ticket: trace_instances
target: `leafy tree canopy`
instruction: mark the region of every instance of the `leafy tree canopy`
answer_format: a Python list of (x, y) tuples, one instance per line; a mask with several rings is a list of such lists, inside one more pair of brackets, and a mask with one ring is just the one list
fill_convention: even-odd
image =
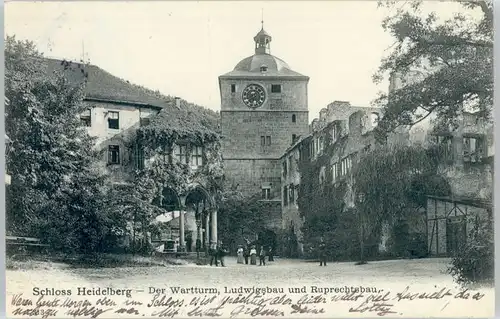
[(228, 244), (243, 244), (244, 239), (252, 240), (252, 236), (264, 230), (265, 220), (266, 203), (258, 200), (257, 196), (245, 197), (240, 192), (234, 191), (226, 191), (221, 193), (219, 200), (218, 223), (218, 230), (222, 240)]
[(380, 6), (390, 7), (392, 13), (383, 22), (383, 28), (392, 35), (395, 41), (388, 55), (382, 60), (378, 71), (374, 77), (375, 82), (380, 82), (386, 74), (396, 75), (409, 80), (404, 87), (389, 94), (381, 94), (373, 103), (383, 108), (384, 116), (380, 121), (376, 131), (382, 135), (400, 126), (412, 126), (434, 113), (438, 120), (438, 124), (455, 125), (459, 115), (465, 111), (476, 112), (486, 119), (490, 119), (493, 102), (493, 11), (491, 1), (462, 1), (457, 6), (463, 8), (448, 19), (439, 19), (439, 15), (435, 12), (423, 14), (423, 10), (428, 4), (423, 1), (403, 2), (380, 2)]
[(73, 87), (61, 74), (47, 75), (44, 60), (31, 42), (17, 40), (13, 37), (7, 37), (5, 41), (5, 92), (7, 101), (5, 109), (6, 123), (6, 133), (11, 141), (7, 161), (7, 168), (13, 179), (7, 191), (7, 227), (9, 232), (27, 235), (37, 235), (47, 239), (59, 248), (88, 250), (92, 251), (104, 247), (103, 241), (118, 228), (123, 227), (121, 217), (108, 211), (102, 203), (109, 186), (97, 166), (93, 140), (81, 125), (77, 115), (84, 111), (82, 87)]

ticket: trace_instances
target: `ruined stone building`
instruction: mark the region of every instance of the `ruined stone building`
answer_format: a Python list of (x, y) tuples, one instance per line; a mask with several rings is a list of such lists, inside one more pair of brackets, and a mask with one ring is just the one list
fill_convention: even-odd
[[(312, 187), (322, 188), (322, 185), (334, 185), (345, 184), (347, 188), (343, 201), (346, 203), (346, 207), (353, 206), (353, 194), (351, 188), (351, 179), (352, 167), (358, 160), (360, 154), (375, 147), (375, 139), (373, 135), (373, 129), (376, 125), (380, 110), (376, 108), (360, 107), (354, 106), (345, 101), (334, 101), (320, 111), (320, 116), (312, 121), (309, 134), (302, 137), (289, 147), (281, 158), (282, 168), (282, 229), (286, 233), (285, 254), (295, 258), (304, 254), (304, 241), (302, 227), (306, 218), (300, 214), (298, 203), (299, 187), (302, 181), (301, 177), (300, 164), (306, 162), (313, 166), (321, 165), (313, 181), (309, 181)], [(324, 154), (327, 147), (331, 149), (327, 161), (318, 162), (319, 158)]]
[[(458, 127), (442, 127), (433, 115), (410, 130), (410, 138), (413, 143), (417, 143), (427, 148), (436, 146), (439, 150), (439, 163), (438, 174), (443, 177), (449, 183), (451, 190), (450, 196), (444, 197), (428, 196), (426, 212), (428, 252), (432, 255), (450, 255), (464, 242), (477, 221), (482, 220), (489, 220), (492, 216), (492, 208), (494, 163), (494, 140), (493, 123), (485, 119), (473, 111), (468, 112), (465, 106), (465, 111), (458, 117)], [(396, 73), (391, 76), (389, 94), (407, 85), (426, 78), (424, 73), (419, 70), (412, 70), (404, 76)]]

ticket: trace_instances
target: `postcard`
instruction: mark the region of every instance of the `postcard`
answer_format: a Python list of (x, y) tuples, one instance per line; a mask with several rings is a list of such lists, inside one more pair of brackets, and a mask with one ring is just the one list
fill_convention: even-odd
[(6, 313), (9, 318), (369, 318), (490, 317), (494, 315), (493, 164), (494, 159), (493, 106), (493, 2), (419, 1), (297, 1), (11, 2), (5, 4), (5, 135)]

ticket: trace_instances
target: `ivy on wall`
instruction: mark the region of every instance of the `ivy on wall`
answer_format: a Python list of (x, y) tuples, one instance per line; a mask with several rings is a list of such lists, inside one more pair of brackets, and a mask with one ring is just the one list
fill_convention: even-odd
[[(203, 165), (196, 170), (192, 170), (189, 164), (182, 163), (171, 159), (175, 155), (166, 150), (172, 150), (175, 143), (186, 143), (186, 138), (179, 142), (175, 139), (154, 139), (149, 136), (145, 138), (139, 134), (135, 147), (140, 147), (148, 164), (142, 169), (135, 170), (133, 176), (134, 184), (140, 185), (144, 184), (143, 194), (147, 194), (151, 200), (160, 193), (164, 187), (168, 187), (174, 190), (179, 194), (184, 194), (188, 191), (187, 187), (193, 183), (203, 186), (208, 192), (215, 193), (222, 190), (222, 181), (223, 175), (222, 158), (220, 152), (220, 142), (216, 140), (203, 144)], [(193, 144), (186, 144), (186, 155), (190, 160)], [(160, 137), (165, 132), (160, 132)], [(151, 134), (153, 131), (147, 131)]]
[[(332, 184), (331, 158), (335, 155), (342, 158), (347, 142), (347, 135), (342, 136), (333, 143), (330, 134), (324, 134), (324, 150), (315, 160), (309, 159), (299, 160), (298, 165), (301, 178), (301, 182), (299, 186), (298, 203), (300, 213), (305, 219), (302, 229), (304, 237), (304, 250), (306, 257), (317, 257), (316, 247), (320, 237), (324, 239), (327, 245), (327, 254), (331, 259), (342, 260), (351, 259), (353, 255), (357, 253), (357, 227), (355, 227), (355, 215), (347, 213), (344, 197), (347, 190), (347, 183), (344, 179)], [(324, 182), (320, 182), (320, 172), (325, 169), (325, 175)]]
[[(435, 149), (425, 149), (421, 147), (377, 144), (375, 150), (360, 154), (359, 162), (353, 162), (351, 178), (332, 183), (331, 157), (341, 158), (349, 154), (344, 154), (348, 136), (342, 136), (332, 144), (330, 134), (324, 134), (326, 148), (316, 159), (306, 159), (298, 163), (301, 179), (298, 202), (300, 212), (304, 219), (303, 231), (304, 235), (305, 252), (313, 258), (318, 239), (322, 236), (329, 248), (328, 255), (335, 259), (352, 259), (373, 257), (378, 254), (378, 245), (382, 231), (382, 224), (387, 223), (393, 225), (404, 220), (409, 208), (417, 206), (425, 206), (427, 195), (447, 196), (450, 192), (450, 186), (443, 177), (437, 175), (437, 166), (440, 160)], [(348, 207), (345, 194), (352, 190), (355, 207)], [(325, 168), (323, 183), (320, 176)]]
[[(115, 207), (123, 212), (134, 225), (139, 224), (138, 230), (143, 234), (148, 232), (157, 233), (159, 225), (154, 222), (155, 217), (166, 212), (159, 199), (164, 189), (169, 188), (179, 195), (186, 195), (191, 185), (200, 185), (212, 196), (211, 200), (218, 200), (222, 191), (223, 168), (220, 147), (220, 136), (214, 129), (214, 123), (209, 119), (199, 120), (204, 114), (193, 116), (193, 109), (189, 108), (172, 110), (165, 107), (157, 116), (152, 118), (149, 125), (138, 128), (136, 131), (130, 132), (121, 137), (125, 146), (135, 158), (130, 164), (137, 164), (143, 160), (145, 165), (129, 165), (129, 183), (116, 187), (113, 199)], [(191, 154), (195, 146), (203, 146), (203, 165), (194, 170), (190, 166)], [(175, 160), (174, 145), (186, 145), (185, 156), (189, 160), (187, 164)], [(170, 204), (177, 203), (176, 199), (169, 199)], [(169, 211), (174, 207), (169, 206)]]

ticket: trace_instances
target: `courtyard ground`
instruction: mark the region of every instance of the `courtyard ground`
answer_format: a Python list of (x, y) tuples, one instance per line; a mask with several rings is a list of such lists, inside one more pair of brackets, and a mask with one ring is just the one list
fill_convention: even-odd
[[(494, 289), (490, 287), (475, 288), (469, 297), (456, 295), (464, 289), (457, 286), (446, 272), (450, 259), (426, 259), (379, 261), (357, 266), (353, 262), (330, 263), (325, 267), (320, 267), (318, 263), (284, 259), (269, 263), (265, 266), (240, 265), (236, 263), (236, 258), (226, 258), (227, 267), (201, 266), (191, 264), (179, 266), (174, 265), (146, 267), (101, 268), (74, 268), (61, 264), (56, 264), (31, 270), (6, 270), (7, 304), (12, 295), (23, 292), (27, 296), (31, 295), (33, 287), (64, 289), (73, 289), (80, 286), (95, 287), (129, 288), (135, 292), (136, 298), (151, 299), (151, 295), (147, 295), (149, 287), (166, 288), (177, 286), (182, 287), (216, 287), (224, 295), (224, 289), (244, 287), (275, 287), (287, 289), (291, 287), (300, 288), (305, 286), (310, 296), (315, 295), (311, 287), (315, 286), (319, 288), (354, 287), (376, 288), (380, 292), (390, 292), (392, 298), (405, 290), (408, 294), (437, 293), (443, 289), (450, 290), (451, 296), (436, 301), (432, 304), (417, 303), (430, 300), (414, 300), (410, 303), (402, 304), (411, 300), (403, 300), (394, 316), (407, 316), (416, 317), (432, 315), (439, 317), (457, 316), (462, 317), (487, 317), (493, 315), (494, 303)], [(348, 308), (358, 305), (352, 304), (336, 307), (334, 312), (327, 307), (327, 317), (362, 316), (359, 312), (349, 313)], [(473, 301), (472, 295), (478, 291), (485, 296)], [(362, 315), (372, 317), (377, 314), (366, 311)], [(327, 295), (333, 298), (333, 292)]]

